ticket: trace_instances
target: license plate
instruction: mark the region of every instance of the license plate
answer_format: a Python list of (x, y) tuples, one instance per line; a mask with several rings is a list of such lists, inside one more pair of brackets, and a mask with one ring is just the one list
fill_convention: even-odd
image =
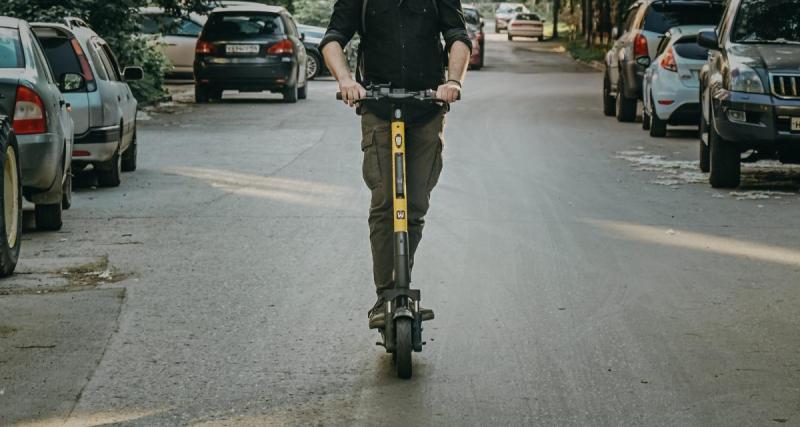
[(794, 132), (800, 132), (800, 117), (795, 117), (791, 118), (791, 131)]
[(259, 50), (259, 45), (250, 45), (230, 44), (226, 46), (226, 53), (231, 54), (257, 54)]

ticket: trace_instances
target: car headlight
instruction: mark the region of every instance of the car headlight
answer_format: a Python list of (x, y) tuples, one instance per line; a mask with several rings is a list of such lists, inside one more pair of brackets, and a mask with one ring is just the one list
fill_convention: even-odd
[(747, 65), (740, 64), (732, 69), (730, 73), (731, 80), (731, 90), (736, 92), (755, 93), (765, 94), (765, 89), (762, 80), (756, 71)]

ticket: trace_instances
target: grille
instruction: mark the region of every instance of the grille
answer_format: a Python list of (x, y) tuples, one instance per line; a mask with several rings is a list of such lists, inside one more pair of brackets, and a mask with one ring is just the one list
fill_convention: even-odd
[(793, 98), (800, 99), (800, 75), (773, 75), (771, 77), (772, 88), (773, 94), (781, 98)]

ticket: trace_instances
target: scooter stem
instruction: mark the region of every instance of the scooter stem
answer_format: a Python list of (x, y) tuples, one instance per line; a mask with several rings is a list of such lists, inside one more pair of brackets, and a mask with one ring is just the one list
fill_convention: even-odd
[(408, 208), (406, 178), (406, 153), (405, 126), (402, 105), (392, 104), (392, 111), (391, 129), (392, 145), (393, 203), (395, 258), (394, 264), (395, 278), (395, 289), (408, 289), (410, 285), (410, 259), (408, 235)]

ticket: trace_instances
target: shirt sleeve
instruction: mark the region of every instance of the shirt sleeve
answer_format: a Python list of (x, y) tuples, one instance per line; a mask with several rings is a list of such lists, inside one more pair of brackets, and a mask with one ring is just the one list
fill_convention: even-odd
[(344, 48), (358, 30), (361, 13), (361, 0), (336, 0), (327, 30), (320, 43), (319, 48), (320, 52), (329, 42), (338, 42)]
[(434, 0), (438, 2), (439, 12), (439, 24), (441, 33), (445, 41), (446, 50), (449, 52), (453, 44), (457, 41), (462, 41), (471, 51), (472, 47), (472, 43), (467, 33), (465, 19), (460, 0)]

